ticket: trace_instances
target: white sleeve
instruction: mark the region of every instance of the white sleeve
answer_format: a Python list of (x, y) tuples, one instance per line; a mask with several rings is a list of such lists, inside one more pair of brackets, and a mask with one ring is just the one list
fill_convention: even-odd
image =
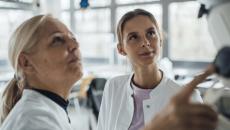
[(109, 107), (108, 101), (109, 95), (110, 81), (109, 79), (106, 83), (103, 93), (102, 101), (101, 104), (99, 114), (97, 126), (97, 130), (108, 130), (107, 128), (108, 122), (107, 123), (108, 118), (107, 120), (108, 117), (106, 117), (110, 114), (108, 114), (109, 110), (108, 105)]

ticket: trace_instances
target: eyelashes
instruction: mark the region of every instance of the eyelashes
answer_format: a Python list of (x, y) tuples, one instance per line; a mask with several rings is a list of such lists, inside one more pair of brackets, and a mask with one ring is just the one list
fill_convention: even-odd
[(52, 43), (61, 43), (59, 42), (64, 43), (65, 41), (65, 39), (61, 36), (55, 36), (52, 41)]
[(152, 31), (147, 32), (147, 36), (155, 36), (156, 34), (155, 30), (150, 30)]
[[(141, 39), (141, 37), (137, 34), (133, 34), (128, 37), (128, 41), (137, 41)], [(146, 33), (146, 37), (149, 39), (154, 38), (156, 35), (156, 31), (155, 30), (151, 30)]]
[(127, 39), (130, 40), (134, 40), (138, 38), (138, 36), (134, 34), (134, 35), (131, 36)]

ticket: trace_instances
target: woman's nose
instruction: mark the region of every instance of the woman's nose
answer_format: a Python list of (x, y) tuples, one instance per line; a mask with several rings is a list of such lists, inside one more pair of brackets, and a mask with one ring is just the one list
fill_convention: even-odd
[(76, 50), (79, 46), (79, 44), (73, 35), (74, 34), (68, 33), (66, 36), (68, 40), (67, 44), (68, 42), (67, 46), (68, 44), (68, 49), (70, 52)]
[(142, 45), (142, 47), (149, 46), (150, 46), (150, 42), (145, 38), (143, 38)]
[(68, 45), (68, 50), (71, 52), (77, 49), (78, 48), (78, 44), (77, 41), (75, 41), (72, 37), (70, 40), (69, 38)]

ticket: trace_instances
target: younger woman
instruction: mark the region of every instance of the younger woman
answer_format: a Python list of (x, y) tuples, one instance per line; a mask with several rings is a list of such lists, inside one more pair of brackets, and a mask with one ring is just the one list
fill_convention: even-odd
[[(160, 111), (168, 102), (171, 97), (181, 89), (181, 87), (167, 77), (163, 70), (160, 70), (157, 64), (157, 61), (162, 50), (163, 42), (159, 27), (157, 22), (154, 16), (150, 13), (141, 9), (137, 9), (126, 13), (120, 20), (117, 27), (118, 44), (117, 45), (118, 52), (122, 55), (127, 57), (131, 63), (134, 72), (129, 75), (119, 76), (112, 79), (107, 82), (104, 92), (99, 116), (98, 130), (138, 130), (143, 127), (149, 121), (154, 117), (156, 113)], [(199, 102), (203, 101), (198, 93), (194, 93), (193, 100)]]

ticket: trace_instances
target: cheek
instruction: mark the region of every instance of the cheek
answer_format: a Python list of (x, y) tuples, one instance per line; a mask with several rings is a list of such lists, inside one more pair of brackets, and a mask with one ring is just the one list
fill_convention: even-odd
[(159, 50), (161, 47), (161, 43), (160, 39), (156, 38), (154, 39), (153, 39), (149, 42), (151, 42), (151, 46), (156, 49)]
[(59, 69), (63, 68), (63, 65), (65, 58), (62, 54), (61, 56), (59, 52), (59, 54), (49, 54), (51, 53), (44, 55), (43, 56), (40, 60), (40, 64), (41, 68), (45, 71), (51, 71), (49, 70), (56, 71), (54, 70)]
[(137, 46), (126, 46), (125, 49), (126, 55), (131, 63), (132, 62), (139, 60), (138, 59), (138, 55), (137, 55), (140, 48)]
[[(52, 70), (55, 70), (56, 67), (54, 66), (53, 65), (49, 58), (47, 57), (43, 57), (39, 62), (39, 66), (38, 66), (41, 70), (42, 71), (46, 72), (50, 70), (51, 70), (52, 67)], [(54, 61), (53, 63), (55, 63)]]
[(124, 51), (128, 57), (130, 57), (134, 51), (134, 47), (133, 47), (128, 43), (125, 44), (123, 50), (124, 48)]
[(79, 47), (75, 52), (74, 52), (77, 57), (81, 59), (82, 57), (81, 52)]

